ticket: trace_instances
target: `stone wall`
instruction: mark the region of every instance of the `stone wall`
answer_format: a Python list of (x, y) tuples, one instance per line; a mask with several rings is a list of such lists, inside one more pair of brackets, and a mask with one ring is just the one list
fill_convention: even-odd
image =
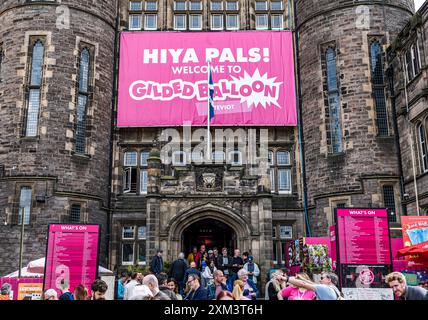
[[(358, 5), (365, 5), (367, 24), (362, 23), (362, 17), (353, 1), (311, 1), (303, 0), (296, 3), (298, 21), (301, 82), (306, 164), (309, 200), (311, 209), (310, 221), (315, 235), (327, 235), (328, 226), (332, 223), (332, 212), (336, 204), (342, 202), (354, 207), (383, 206), (383, 200), (374, 202), (372, 198), (382, 199), (382, 183), (393, 180), (395, 191), (399, 191), (399, 173), (390, 102), (387, 102), (390, 135), (386, 137), (379, 137), (377, 132), (376, 113), (372, 92), (369, 43), (370, 39), (375, 38), (380, 42), (384, 51), (391, 40), (407, 22), (411, 15), (409, 8), (411, 1), (396, 1), (382, 6), (380, 1), (358, 2)], [(327, 87), (322, 63), (322, 53), (328, 45), (334, 47), (336, 51), (343, 141), (344, 153), (332, 154), (329, 150), (328, 142), (330, 135), (328, 128), (329, 121)], [(374, 179), (375, 183), (366, 183), (365, 179)], [(395, 202), (398, 209), (400, 196)]]
[[(26, 228), (26, 244), (23, 263), (45, 256), (47, 224), (65, 221), (70, 212), (71, 204), (76, 203), (82, 206), (82, 222), (102, 224), (102, 239), (105, 239), (108, 201), (111, 107), (114, 45), (114, 18), (116, 14), (115, 1), (62, 1), (59, 9), (59, 3), (16, 1), (7, 0), (0, 3), (0, 38), (5, 56), (2, 66), (2, 82), (0, 86), (0, 115), (2, 122), (0, 133), (0, 165), (4, 167), (4, 174), (0, 178), (0, 235), (4, 242), (1, 248), (0, 274), (17, 269), (20, 227), (16, 225), (19, 202), (19, 191), (21, 186), (32, 186), (32, 224)], [(45, 51), (37, 138), (24, 137), (26, 100), (30, 55), (30, 41), (34, 37), (43, 39)], [(90, 101), (87, 112), (86, 155), (75, 155), (76, 85), (79, 73), (78, 60), (83, 43), (92, 47), (92, 67), (90, 71)], [(102, 241), (101, 262), (105, 263), (106, 243)], [(47, 199), (43, 202), (36, 200), (46, 195)]]

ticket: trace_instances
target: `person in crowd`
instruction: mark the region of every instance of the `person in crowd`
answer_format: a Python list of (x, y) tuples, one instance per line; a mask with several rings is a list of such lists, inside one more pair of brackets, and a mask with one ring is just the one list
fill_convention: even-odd
[(286, 288), (287, 284), (286, 283), (288, 278), (287, 277), (286, 272), (285, 274), (282, 270), (278, 270), (272, 274), (272, 278), (266, 285), (265, 296), (265, 300), (271, 300), (273, 301), (278, 300), (278, 294), (282, 289)]
[(218, 294), (217, 299), (218, 300), (234, 300), (233, 294), (229, 291), (226, 290), (222, 291)]
[(398, 272), (392, 272), (386, 276), (386, 282), (393, 291), (396, 297), (400, 300), (428, 300), (428, 291), (420, 286), (408, 286), (405, 277), (402, 273)]
[(210, 262), (213, 261), (214, 261), (215, 257), (214, 259), (214, 254), (213, 250), (209, 249), (211, 250), (208, 250), (208, 255), (207, 262), (208, 266)]
[[(277, 294), (278, 300), (314, 300), (316, 299), (316, 295), (314, 291), (301, 287), (300, 288), (290, 284), (291, 285), (283, 289)], [(308, 282), (312, 281), (306, 273), (299, 273), (296, 277), (297, 279), (304, 280)]]
[(100, 279), (96, 279), (92, 284), (91, 287), (92, 292), (92, 296), (91, 300), (106, 300), (105, 297), (106, 293), (108, 289), (108, 286), (105, 281), (104, 281)]
[(243, 281), (241, 280), (236, 280), (233, 285), (233, 289), (232, 294), (234, 298), (234, 300), (252, 300), (244, 295), (244, 287), (245, 285)]
[(59, 300), (74, 300), (74, 296), (73, 295), (69, 290), (70, 288), (69, 281), (62, 279), (60, 283), (61, 290), (62, 294), (60, 295)]
[(177, 300), (177, 298), (174, 292), (170, 290), (167, 284), (168, 279), (168, 275), (165, 273), (160, 273), (156, 275), (156, 277), (158, 281), (158, 286), (160, 291), (167, 295), (170, 299), (171, 300)]
[(244, 284), (244, 290), (243, 295), (251, 300), (254, 300), (259, 297), (259, 292), (256, 286), (251, 279), (248, 278), (248, 273), (246, 270), (242, 269), (240, 270), (239, 270), (237, 274), (240, 281), (241, 280)]
[(246, 251), (242, 253), (242, 257), (244, 264), (245, 265), (248, 261), (249, 256), (250, 256), (249, 252)]
[(190, 265), (190, 267), (186, 270), (184, 278), (185, 283), (187, 284), (189, 276), (192, 274), (194, 274), (198, 275), (199, 279), (201, 278), (201, 273), (197, 268), (196, 262), (192, 262)]
[(58, 295), (56, 290), (52, 289), (49, 289), (44, 292), (43, 300), (58, 300)]
[(320, 280), (320, 285), (313, 282), (300, 277), (289, 277), (288, 282), (296, 287), (300, 288), (304, 288), (312, 291), (316, 293), (317, 300), (339, 300), (343, 299), (343, 296), (337, 287), (338, 282), (338, 278), (336, 274), (332, 272), (322, 272)]
[(200, 283), (200, 277), (196, 274), (190, 274), (188, 278), (187, 284), (189, 285), (190, 289), (189, 293), (188, 294), (185, 298), (184, 300), (208, 300), (208, 293), (207, 289), (203, 288)]
[(167, 285), (170, 290), (175, 294), (176, 298), (176, 300), (183, 300), (183, 298), (181, 294), (179, 292), (178, 285), (177, 281), (173, 278), (169, 278), (167, 281)]
[(232, 273), (234, 277), (234, 278), (232, 282), (236, 280), (238, 276), (237, 275), (238, 271), (243, 268), (244, 264), (242, 257), (241, 259), (241, 254), (239, 249), (235, 249), (234, 251), (234, 255), (232, 259)]
[(88, 298), (88, 290), (83, 284), (79, 284), (81, 285), (76, 286), (74, 290), (74, 300), (87, 300)]
[(158, 281), (155, 275), (149, 274), (143, 278), (143, 284), (147, 286), (150, 290), (151, 291), (153, 296), (153, 300), (171, 300), (170, 297), (161, 291), (160, 292)]
[(181, 296), (184, 292), (185, 275), (186, 271), (188, 268), (188, 266), (184, 258), (184, 253), (181, 252), (178, 256), (178, 259), (176, 260), (172, 263), (170, 271), (169, 276), (177, 281), (178, 285), (178, 290)]
[(229, 256), (227, 250), (227, 248), (223, 248), (222, 250), (222, 254), (218, 259), (218, 264), (217, 268), (222, 271), (226, 278), (227, 278), (230, 276), (232, 263), (232, 257)]
[(136, 285), (134, 290), (133, 292), (133, 296), (128, 300), (153, 300), (153, 295), (150, 289), (146, 285), (142, 285), (138, 284), (140, 285)]
[(196, 246), (195, 245), (192, 249), (192, 250), (191, 254), (190, 252), (187, 258), (188, 264), (189, 265), (193, 262), (195, 262), (196, 256), (198, 254), (198, 250)]
[(203, 280), (202, 283), (202, 284), (205, 288), (213, 279), (213, 272), (217, 270), (215, 266), (213, 261), (210, 262), (210, 265), (207, 265), (206, 261), (202, 262), (202, 269), (203, 271), (201, 275)]
[(227, 291), (227, 289), (226, 278), (221, 270), (215, 270), (213, 274), (213, 281), (209, 283), (207, 288), (208, 292), (208, 300), (216, 300), (218, 295), (223, 291)]
[(128, 280), (128, 275), (126, 272), (122, 272), (120, 278), (117, 283), (117, 299), (119, 300), (123, 300), (124, 298), (125, 286)]
[(1, 287), (0, 292), (1, 292), (0, 297), (0, 301), (10, 300), (10, 294), (12, 286), (8, 283), (4, 283)]
[(213, 257), (214, 263), (217, 269), (218, 269), (218, 260), (220, 255), (219, 254), (218, 249), (219, 248), (215, 247), (213, 249)]
[(143, 284), (142, 283), (144, 277), (142, 273), (140, 271), (138, 274), (137, 272), (137, 277), (136, 279), (139, 284)]
[(132, 272), (130, 278), (131, 280), (125, 285), (124, 296), (124, 300), (128, 300), (132, 297), (135, 286), (139, 284), (137, 280), (137, 274), (136, 272)]
[(246, 263), (244, 264), (243, 269), (245, 269), (248, 273), (249, 278), (257, 285), (257, 278), (260, 274), (260, 270), (257, 264), (255, 262), (254, 264), (253, 257), (251, 256), (249, 256)]
[(205, 245), (201, 245), (200, 247), (200, 251), (196, 254), (195, 261), (198, 268), (199, 269), (201, 269), (201, 265), (203, 258), (204, 257), (206, 248)]
[(152, 259), (150, 263), (150, 271), (154, 274), (159, 274), (159, 273), (163, 272), (164, 267), (164, 263), (162, 258), (163, 252), (163, 251), (164, 250), (158, 249), (156, 254)]

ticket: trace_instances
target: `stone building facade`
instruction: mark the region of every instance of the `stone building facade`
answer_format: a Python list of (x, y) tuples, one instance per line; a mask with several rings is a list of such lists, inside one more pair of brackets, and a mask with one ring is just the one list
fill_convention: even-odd
[(403, 204), (409, 215), (428, 215), (428, 161), (427, 140), (428, 134), (427, 67), (427, 59), (428, 41), (426, 37), (428, 26), (428, 6), (426, 2), (406, 25), (400, 33), (394, 40), (388, 50), (389, 69), (387, 74), (396, 111), (401, 153), (400, 159), (402, 163), (403, 173), (402, 179), (404, 199)]
[[(24, 266), (32, 259), (44, 257), (46, 249), (48, 223), (80, 222), (101, 224), (104, 240), (107, 232), (109, 169), (112, 98), (112, 88), (116, 9), (116, 1), (46, 1), (2, 0), (0, 4), (0, 46), (1, 58), (0, 109), (0, 235), (2, 242), (0, 249), (0, 274), (5, 274), (18, 269), (22, 207), (24, 212), (25, 234), (23, 261)], [(103, 240), (100, 261), (107, 264), (107, 243)]]
[(302, 110), (310, 217), (310, 224), (315, 235), (327, 235), (328, 226), (334, 224), (334, 209), (341, 206), (364, 207), (388, 207), (391, 213), (390, 221), (396, 223), (401, 213), (400, 168), (397, 153), (393, 113), (384, 73), (386, 69), (385, 52), (386, 48), (409, 20), (412, 15), (414, 5), (412, 0), (384, 1), (319, 1), (297, 0), (296, 4), (297, 14), (297, 29), (299, 36), (299, 48), (302, 102)]
[[(188, 252), (193, 245), (206, 245), (251, 252), (265, 276), (271, 267), (285, 267), (284, 251), (286, 242), (306, 235), (304, 191), (307, 187), (311, 236), (325, 236), (329, 226), (334, 223), (333, 212), (337, 206), (386, 207), (390, 209), (392, 222), (398, 222), (407, 207), (402, 206), (402, 180), (409, 195), (408, 206), (411, 213), (412, 191), (406, 166), (402, 178), (393, 100), (402, 105), (399, 81), (394, 95), (390, 93), (386, 79), (386, 49), (410, 19), (414, 9), (412, 0), (370, 1), (315, 1), (311, 0), (251, 1), (165, 0), (49, 1), (5, 0), (0, 5), (0, 199), (0, 234), (4, 240), (0, 248), (0, 274), (17, 269), (20, 228), (20, 207), (27, 218), (24, 263), (45, 254), (47, 224), (64, 222), (97, 223), (103, 225), (101, 260), (109, 269), (125, 270), (131, 265), (146, 266), (158, 248), (163, 248), (165, 261), (173, 261), (181, 251)], [(292, 29), (297, 31), (303, 137), (298, 128), (288, 127), (257, 128), (254, 146), (261, 147), (261, 135), (267, 135), (269, 172), (260, 174), (244, 161), (239, 141), (246, 145), (253, 133), (247, 128), (220, 128), (236, 138), (237, 144), (214, 155), (218, 161), (210, 165), (197, 164), (198, 154), (189, 149), (172, 155), (172, 164), (163, 163), (160, 151), (167, 144), (163, 136), (168, 128), (118, 128), (111, 123), (115, 120), (115, 81), (119, 45), (115, 46), (115, 19), (119, 31), (192, 31), (197, 35), (197, 31), (276, 30)], [(197, 127), (187, 131), (179, 129), (178, 140), (195, 146), (199, 143)], [(410, 101), (423, 103), (423, 89)], [(421, 173), (417, 180), (422, 190), (425, 175)], [(399, 119), (399, 129), (406, 130), (404, 119)], [(213, 143), (225, 142), (222, 137), (215, 137)], [(424, 79), (425, 70), (421, 68), (420, 82)], [(406, 147), (400, 136), (402, 152)]]

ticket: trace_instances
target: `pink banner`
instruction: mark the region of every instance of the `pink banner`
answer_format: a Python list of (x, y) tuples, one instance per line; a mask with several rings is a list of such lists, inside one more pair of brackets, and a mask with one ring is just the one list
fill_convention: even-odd
[(61, 293), (61, 281), (65, 282), (69, 284), (69, 291), (73, 293), (75, 286), (82, 284), (86, 286), (91, 294), (91, 285), (97, 276), (99, 236), (99, 225), (69, 225), (50, 225), (49, 230), (48, 247), (45, 267), (44, 284), (44, 290), (51, 289), (55, 289), (60, 297)]
[(351, 209), (337, 208), (337, 227), (338, 233), (336, 236), (339, 243), (339, 258), (341, 264), (367, 264), (382, 265), (391, 264), (391, 251), (389, 238), (388, 215), (386, 209)]
[(118, 113), (117, 127), (174, 126), (180, 126), (187, 122), (197, 126), (207, 125), (208, 95), (208, 61), (210, 61), (214, 85), (214, 108), (215, 114), (211, 125), (233, 126), (260, 125), (273, 126), (284, 125), (293, 126), (297, 125), (294, 61), (293, 37), (291, 32), (200, 32), (196, 33), (176, 32), (125, 32), (121, 34), (121, 44), (119, 82)]
[[(43, 278), (7, 278), (3, 277), (5, 278), (0, 278), (0, 286), (6, 283), (11, 284), (10, 300), (23, 300), (24, 296), (29, 296), (33, 300), (42, 300), (42, 290), (41, 286), (43, 283)], [(27, 290), (23, 290), (25, 286)], [(19, 297), (19, 293), (21, 293), (21, 297)]]

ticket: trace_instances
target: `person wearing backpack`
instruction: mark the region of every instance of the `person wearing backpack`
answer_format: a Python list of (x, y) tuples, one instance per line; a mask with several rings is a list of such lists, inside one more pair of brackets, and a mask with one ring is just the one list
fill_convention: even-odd
[(320, 285), (302, 278), (298, 275), (295, 277), (290, 277), (287, 282), (297, 287), (305, 288), (305, 289), (313, 291), (316, 293), (317, 300), (345, 300), (343, 295), (337, 287), (338, 283), (338, 278), (336, 274), (332, 272), (323, 272), (321, 275)]

